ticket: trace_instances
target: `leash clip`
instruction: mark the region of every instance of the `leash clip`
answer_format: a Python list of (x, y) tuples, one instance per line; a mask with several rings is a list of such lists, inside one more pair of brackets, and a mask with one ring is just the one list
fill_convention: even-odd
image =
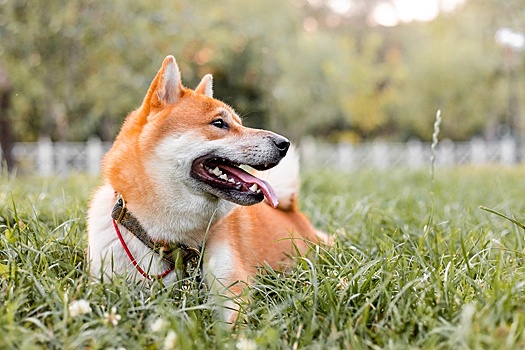
[(118, 217), (117, 216), (116, 222), (120, 224), (124, 216), (126, 209), (126, 203), (122, 196), (119, 193), (118, 195), (118, 201), (122, 203), (121, 208), (121, 210)]

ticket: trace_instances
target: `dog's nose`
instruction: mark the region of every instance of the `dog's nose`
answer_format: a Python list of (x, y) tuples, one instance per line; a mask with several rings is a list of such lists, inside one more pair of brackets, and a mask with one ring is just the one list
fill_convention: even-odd
[(285, 156), (290, 146), (290, 144), (289, 140), (284, 137), (277, 135), (272, 140), (273, 142), (276, 146), (279, 151), (280, 156), (283, 157)]

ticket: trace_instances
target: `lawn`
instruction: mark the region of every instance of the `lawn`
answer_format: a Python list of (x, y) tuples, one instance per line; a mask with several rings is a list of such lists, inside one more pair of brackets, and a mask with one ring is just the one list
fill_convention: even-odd
[(297, 259), (298, 267), (285, 275), (265, 269), (250, 292), (250, 301), (243, 305), (246, 317), (233, 328), (226, 327), (217, 320), (205, 290), (167, 287), (158, 282), (139, 287), (117, 278), (105, 285), (89, 279), (85, 258), (86, 240), (86, 203), (98, 180), (81, 176), (52, 179), (0, 177), (0, 348), (114, 349), (191, 349), (339, 349), (451, 349), (513, 349), (525, 347), (525, 308), (524, 231), (509, 220), (481, 209), (480, 204), (525, 223), (525, 168), (482, 167), (438, 170), (433, 179), (429, 171), (362, 171), (350, 173), (324, 171), (304, 173), (301, 206), (317, 227), (337, 237), (337, 244), (327, 251), (319, 250), (307, 258)]

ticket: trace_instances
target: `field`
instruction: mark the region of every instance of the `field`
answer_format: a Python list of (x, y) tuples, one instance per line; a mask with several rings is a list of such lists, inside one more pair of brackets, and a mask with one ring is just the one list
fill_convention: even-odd
[(114, 349), (256, 349), (452, 349), (516, 349), (525, 347), (525, 274), (523, 229), (509, 220), (481, 209), (480, 205), (493, 209), (520, 222), (525, 222), (525, 169), (486, 167), (438, 170), (432, 179), (429, 170), (416, 172), (399, 170), (384, 172), (366, 170), (345, 174), (323, 170), (304, 174), (301, 206), (317, 227), (337, 237), (336, 246), (315, 252), (307, 258), (298, 259), (298, 268), (285, 275), (266, 269), (250, 292), (250, 301), (243, 305), (246, 317), (230, 330), (218, 321), (205, 291), (197, 289), (183, 290), (156, 282), (147, 286), (138, 286), (117, 278), (105, 286), (88, 278), (85, 256), (86, 240), (85, 212), (88, 196), (99, 180), (80, 176), (53, 179), (0, 177), (0, 348)]

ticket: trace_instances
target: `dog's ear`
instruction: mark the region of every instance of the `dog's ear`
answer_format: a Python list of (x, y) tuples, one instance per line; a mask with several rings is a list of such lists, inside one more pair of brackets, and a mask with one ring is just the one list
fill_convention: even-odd
[(203, 94), (209, 97), (213, 98), (213, 79), (211, 74), (208, 74), (203, 77), (201, 81), (195, 90), (198, 93)]
[(175, 103), (181, 98), (184, 89), (181, 82), (181, 76), (180, 71), (174, 57), (170, 55), (165, 58), (161, 67), (151, 85), (145, 98), (143, 105), (147, 107), (159, 107)]

